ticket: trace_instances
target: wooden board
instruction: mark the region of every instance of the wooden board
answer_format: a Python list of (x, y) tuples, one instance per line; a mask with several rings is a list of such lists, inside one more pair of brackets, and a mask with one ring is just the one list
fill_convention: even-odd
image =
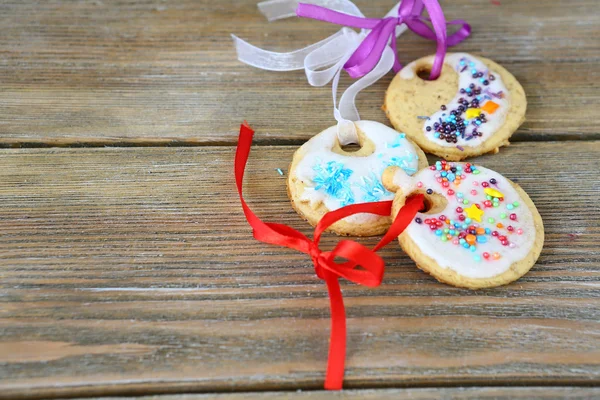
[[(341, 393), (333, 394), (331, 392), (319, 391), (238, 393), (214, 394), (194, 394), (135, 397), (140, 400), (200, 400), (211, 399), (226, 400), (249, 399), (279, 400), (283, 399), (318, 400), (335, 398), (342, 399), (378, 400), (385, 399), (436, 400), (443, 399), (448, 400), (483, 399), (506, 400), (522, 399), (533, 400), (537, 399), (552, 400), (571, 400), (575, 399), (584, 400), (600, 397), (600, 388), (572, 387), (531, 387), (521, 388), (499, 387), (478, 387), (476, 388), (436, 388), (402, 389), (356, 390), (347, 390)], [(126, 400), (133, 399), (132, 397), (110, 397), (103, 400)]]
[[(233, 147), (201, 147), (195, 148), (5, 149), (0, 154), (0, 398), (188, 392), (193, 391), (321, 389), (327, 354), (329, 311), (325, 285), (316, 278), (308, 256), (254, 241), (241, 212), (232, 180)], [(380, 252), (388, 263), (383, 286), (370, 289), (343, 282), (348, 318), (347, 388), (445, 385), (598, 385), (600, 381), (600, 248), (597, 159), (600, 142), (516, 143), (495, 156), (483, 156), (477, 161), (519, 182), (537, 204), (546, 228), (546, 242), (539, 262), (525, 278), (506, 287), (474, 292), (442, 285), (418, 270), (395, 244)], [(312, 231), (291, 209), (285, 193), (285, 180), (275, 169), (285, 168), (295, 148), (259, 146), (252, 151), (245, 188), (246, 199), (263, 219), (290, 224), (308, 234)], [(331, 246), (339, 239), (328, 234), (322, 247)], [(376, 239), (364, 239), (363, 243), (374, 244)]]
[[(229, 34), (234, 33), (256, 45), (279, 51), (291, 50), (320, 40), (338, 29), (325, 23), (303, 19), (266, 23), (256, 8), (256, 0), (177, 0), (94, 0), (74, 2), (55, 0), (31, 1), (11, 0), (0, 3), (0, 42), (2, 89), (0, 93), (0, 146), (127, 145), (231, 144), (235, 142), (237, 125), (246, 118), (264, 132), (260, 142), (272, 144), (297, 144), (333, 124), (330, 89), (309, 87), (302, 71), (283, 73), (261, 71), (237, 62)], [(523, 83), (529, 102), (527, 120), (512, 140), (598, 139), (600, 72), (600, 17), (595, 0), (525, 2), (517, 0), (484, 1), (458, 0), (441, 2), (448, 19), (464, 18), (472, 24), (474, 35), (454, 49), (492, 58), (506, 67)], [(381, 107), (384, 92), (391, 78), (390, 74), (360, 95), (358, 103), (363, 118), (385, 122)], [(434, 52), (434, 44), (408, 32), (399, 39), (400, 58), (405, 63)], [(383, 16), (392, 2), (357, 0), (357, 4), (368, 17)]]

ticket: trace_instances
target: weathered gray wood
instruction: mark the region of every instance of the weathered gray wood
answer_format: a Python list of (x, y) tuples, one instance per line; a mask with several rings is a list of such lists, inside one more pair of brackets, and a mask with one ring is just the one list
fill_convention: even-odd
[[(51, 146), (60, 145), (233, 143), (236, 139), (236, 126), (246, 118), (265, 133), (261, 138), (262, 143), (299, 143), (333, 124), (330, 89), (309, 87), (302, 72), (276, 73), (257, 70), (237, 62), (229, 34), (235, 33), (257, 45), (276, 50), (291, 50), (319, 40), (339, 29), (325, 23), (303, 19), (266, 23), (256, 8), (257, 0), (181, 0), (175, 1), (144, 0), (34, 1), (11, 0), (0, 3), (0, 73), (2, 84), (0, 95), (0, 146)], [(513, 138), (519, 140), (598, 138), (600, 63), (600, 17), (595, 0), (525, 2), (516, 0), (485, 1), (458, 0), (441, 2), (448, 19), (464, 18), (472, 24), (474, 35), (453, 50), (470, 52), (494, 59), (509, 69), (522, 83), (528, 96), (529, 105), (526, 122)], [(385, 89), (391, 79), (391, 74), (359, 96), (359, 106), (363, 118), (386, 121), (381, 107)], [(434, 44), (407, 32), (399, 40), (400, 59), (405, 63), (434, 52)], [(357, 0), (357, 4), (368, 17), (383, 16), (393, 2)]]
[[(203, 147), (199, 148), (41, 149), (0, 150), (0, 395), (6, 398), (237, 390), (268, 390), (319, 389), (322, 383), (327, 354), (329, 311), (325, 285), (316, 278), (308, 256), (254, 241), (241, 211), (232, 180), (233, 147)], [(533, 385), (600, 384), (600, 301), (598, 175), (596, 165), (600, 141), (514, 144), (495, 156), (480, 157), (481, 163), (520, 183), (537, 205), (546, 226), (546, 243), (538, 264), (521, 280), (506, 287), (474, 292), (442, 285), (423, 273), (393, 244), (380, 252), (388, 264), (383, 286), (373, 289), (343, 283), (348, 319), (347, 388), (440, 385)], [(290, 209), (285, 190), (285, 179), (274, 169), (285, 168), (295, 148), (261, 146), (252, 150), (244, 193), (262, 219), (290, 224), (308, 234), (312, 230)], [(339, 238), (327, 235), (322, 247), (332, 246)], [(363, 243), (374, 244), (377, 239), (363, 239)]]

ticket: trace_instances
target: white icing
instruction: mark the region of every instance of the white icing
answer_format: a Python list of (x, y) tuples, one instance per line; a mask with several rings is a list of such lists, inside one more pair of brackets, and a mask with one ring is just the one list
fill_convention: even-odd
[[(459, 76), (459, 87), (455, 96), (446, 106), (446, 111), (439, 110), (424, 121), (423, 130), (425, 137), (435, 144), (446, 147), (456, 147), (457, 145), (465, 147), (476, 147), (480, 145), (501, 128), (504, 123), (510, 107), (510, 93), (506, 88), (499, 74), (491, 72), (495, 80), (489, 80), (488, 67), (478, 59), (467, 53), (455, 53), (445, 57), (444, 63), (452, 67)], [(459, 99), (463, 98), (470, 101), (477, 96), (469, 97), (466, 93), (461, 95), (460, 88), (468, 88), (472, 83), (481, 88), (480, 101), (480, 109), (486, 102), (491, 100), (500, 106), (491, 114), (484, 111), (487, 122), (477, 126), (477, 131), (483, 135), (474, 137), (468, 140), (475, 126), (469, 123), (465, 132), (464, 138), (459, 136), (456, 144), (435, 137), (435, 130), (432, 125), (436, 122), (447, 122), (451, 111), (456, 109), (460, 106)], [(400, 75), (403, 79), (409, 80), (415, 78), (416, 68), (416, 62), (412, 62), (401, 70)], [(482, 78), (473, 78), (471, 72), (472, 68), (485, 74)], [(486, 92), (497, 93), (502, 92), (502, 99)], [(479, 79), (488, 79), (489, 84), (485, 87)], [(464, 111), (460, 117), (466, 118)], [(431, 131), (427, 131), (427, 127), (431, 127)], [(466, 66), (465, 72), (460, 71)]]
[[(422, 223), (412, 222), (405, 231), (423, 253), (433, 259), (442, 268), (449, 268), (464, 276), (471, 278), (489, 278), (505, 272), (514, 263), (528, 256), (535, 241), (536, 232), (532, 213), (513, 186), (500, 173), (481, 167), (475, 166), (480, 171), (477, 175), (463, 172), (464, 178), (459, 186), (451, 184), (445, 189), (436, 176), (440, 171), (434, 171), (428, 168), (422, 170), (412, 177), (408, 177), (399, 170), (394, 177), (394, 183), (404, 185), (406, 189), (403, 193), (411, 193), (416, 190), (423, 191), (430, 189), (448, 199), (448, 205), (443, 211), (431, 214), (418, 213), (417, 217), (422, 219)], [(459, 222), (456, 208), (460, 206), (465, 210), (475, 203), (479, 204), (484, 212), (480, 222), (472, 220), (469, 224), (499, 232), (499, 236), (506, 236), (510, 244), (505, 247), (497, 237), (486, 234), (487, 243), (476, 243), (476, 250), (465, 249), (461, 244), (453, 244), (453, 239), (443, 242), (424, 220), (434, 218), (438, 219), (443, 215), (455, 222)], [(486, 207), (483, 203), (486, 199), (482, 182), (489, 182), (492, 177), (497, 180), (496, 184), (489, 184), (490, 188), (500, 191), (504, 196), (504, 201), (500, 201), (498, 207)], [(459, 192), (470, 202), (466, 205), (459, 202)], [(516, 201), (520, 204), (512, 210), (507, 209), (507, 204), (512, 204)], [(517, 221), (510, 220), (511, 212), (517, 214)], [(448, 189), (455, 190), (455, 195), (448, 195)], [(484, 251), (491, 255), (487, 260), (483, 256)], [(453, 165), (461, 165), (465, 169), (465, 163), (449, 163)], [(509, 225), (515, 228), (513, 232), (507, 231)], [(493, 253), (497, 253), (501, 256), (494, 260)], [(505, 227), (497, 228), (497, 223), (502, 223)], [(501, 218), (500, 213), (505, 213), (507, 217)], [(493, 223), (488, 222), (490, 217), (495, 219)], [(448, 228), (449, 224), (445, 224), (441, 229)], [(474, 196), (472, 190), (478, 191)], [(523, 234), (517, 233), (520, 228)], [(480, 256), (480, 261), (476, 260)]]
[[(370, 155), (363, 157), (350, 156), (338, 154), (332, 151), (337, 139), (337, 127), (333, 126), (318, 134), (302, 146), (305, 150), (305, 154), (303, 158), (297, 165), (295, 173), (306, 187), (301, 196), (301, 201), (308, 201), (314, 207), (322, 202), (331, 212), (346, 205), (374, 201), (393, 200), (394, 194), (386, 190), (381, 183), (381, 179), (384, 169), (390, 165), (399, 165), (407, 173), (412, 175), (418, 171), (418, 156), (414, 145), (406, 139), (404, 135), (380, 123), (372, 121), (359, 121), (355, 124), (375, 146), (375, 151)], [(319, 187), (319, 168), (326, 168), (329, 162), (335, 162), (344, 169), (351, 172), (348, 178), (344, 180), (343, 186), (346, 190), (341, 191), (335, 196), (327, 192), (325, 187)], [(380, 218), (378, 215), (362, 213), (347, 217), (345, 221), (358, 224), (370, 222)]]

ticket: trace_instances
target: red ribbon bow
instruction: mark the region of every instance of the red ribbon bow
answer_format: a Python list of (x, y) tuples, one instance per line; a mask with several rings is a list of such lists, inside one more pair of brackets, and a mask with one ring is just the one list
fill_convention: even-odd
[[(380, 286), (384, 271), (384, 260), (375, 252), (396, 238), (406, 228), (423, 205), (423, 195), (417, 195), (408, 199), (404, 207), (400, 210), (388, 232), (372, 250), (359, 243), (349, 240), (341, 240), (331, 252), (322, 252), (318, 246), (322, 232), (334, 223), (348, 216), (358, 213), (370, 213), (386, 216), (391, 214), (392, 201), (375, 202), (350, 205), (325, 214), (316, 227), (313, 241), (297, 230), (282, 224), (262, 222), (251, 210), (243, 199), (242, 190), (243, 177), (249, 154), (254, 132), (245, 122), (241, 125), (238, 145), (235, 158), (235, 173), (236, 183), (243, 210), (247, 220), (253, 229), (254, 238), (263, 242), (291, 248), (310, 255), (314, 264), (317, 276), (326, 282), (330, 299), (331, 323), (329, 357), (324, 388), (330, 390), (338, 390), (342, 388), (346, 347), (346, 322), (344, 305), (338, 279), (342, 277), (356, 283), (371, 287)], [(334, 262), (335, 257), (342, 257), (349, 261), (342, 263)], [(359, 265), (363, 269), (355, 269)]]

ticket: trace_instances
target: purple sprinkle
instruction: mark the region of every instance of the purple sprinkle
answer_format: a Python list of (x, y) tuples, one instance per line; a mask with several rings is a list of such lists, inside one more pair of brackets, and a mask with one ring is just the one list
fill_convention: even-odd
[(474, 138), (474, 136), (470, 136), (464, 139), (467, 141), (469, 141)]
[(501, 91), (497, 93), (492, 93), (494, 92), (489, 91), (489, 89), (486, 89), (484, 93), (485, 93), (492, 96), (500, 99), (503, 98), (503, 91)]
[(466, 64), (461, 70), (460, 72), (462, 72), (466, 70), (467, 68)]
[[(499, 95), (492, 92), (487, 88), (484, 90), (485, 95), (486, 94), (497, 98), (502, 98), (500, 97), (499, 96)], [(502, 94), (502, 90), (501, 92), (498, 93), (501, 94)]]
[(455, 147), (457, 148), (461, 151), (464, 151), (464, 148), (462, 146), (458, 145)]
[(428, 120), (431, 119), (427, 116), (417, 116), (418, 119), (424, 119)]

